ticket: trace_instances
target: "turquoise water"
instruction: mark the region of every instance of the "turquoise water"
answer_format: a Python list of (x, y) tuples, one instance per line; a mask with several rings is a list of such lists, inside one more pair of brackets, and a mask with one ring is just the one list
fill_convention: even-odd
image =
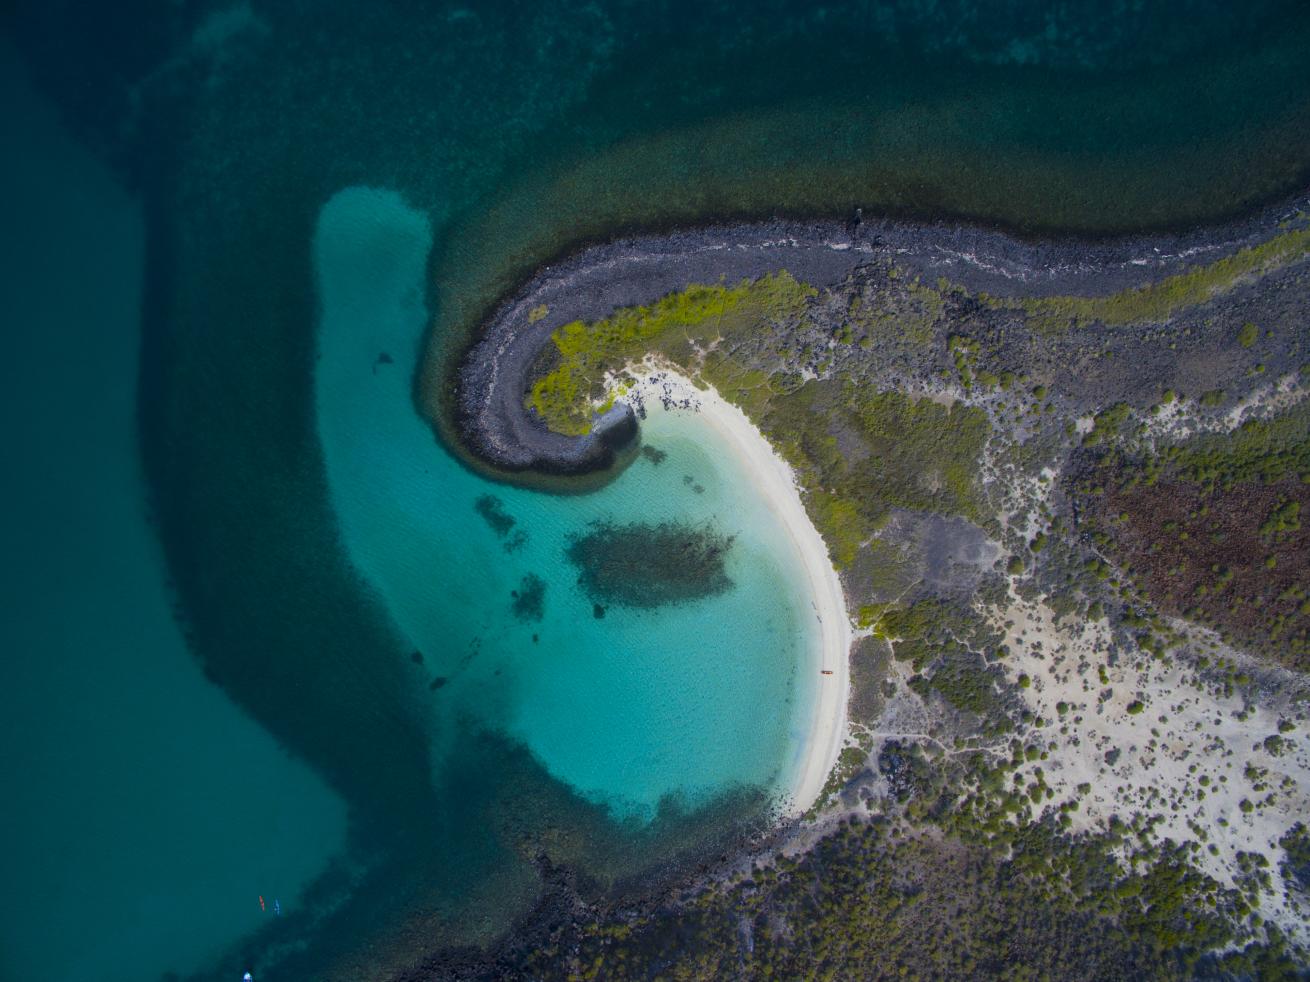
[[(67, 4), (19, 0), (5, 17), (50, 105), (38, 104), (13, 70), (0, 79), (18, 153), (4, 156), (5, 407), (14, 435), (4, 497), (6, 683), (0, 690), (5, 801), (0, 977), (156, 977), (170, 967), (207, 978), (345, 978), (394, 975), (444, 943), (489, 942), (539, 894), (539, 857), (577, 869), (591, 897), (678, 858), (718, 855), (718, 837), (761, 814), (750, 788), (785, 786), (808, 703), (803, 606), (767, 524), (694, 418), (652, 416), (645, 435), (670, 455), (660, 467), (639, 461), (603, 492), (559, 500), (482, 482), (455, 464), (414, 410), (412, 385), (426, 326), (457, 347), (483, 310), (540, 263), (595, 237), (730, 216), (868, 212), (967, 217), (1032, 232), (1095, 234), (1208, 222), (1296, 192), (1310, 173), (1310, 7), (1291, 0), (1039, 4), (1013, 0), (870, 4), (572, 3), (391, 6), (369, 2)], [(594, 618), (561, 552), (591, 520), (663, 516), (709, 520), (735, 535), (731, 593), (683, 608)], [(481, 494), (496, 494), (527, 541), (510, 553), (473, 508)], [(541, 621), (516, 619), (511, 594), (529, 573), (547, 582)], [(260, 918), (258, 894), (280, 896), (288, 916)]]
[(8, 423), (6, 476), (0, 487), (6, 520), (0, 528), (5, 614), (0, 620), (0, 782), (6, 790), (0, 814), (0, 973), (2, 979), (135, 980), (200, 969), (238, 937), (267, 923), (276, 897), (291, 915), (303, 888), (344, 845), (345, 807), (302, 762), (292, 760), (270, 735), (202, 677), (173, 618), (158, 544), (146, 521), (146, 498), (136, 454), (135, 386), (140, 322), (143, 228), (139, 209), (21, 81), (11, 51), (0, 48), (0, 96), (8, 125), (23, 129), (31, 154), (0, 157), (0, 194), (8, 228), (0, 241), (0, 315), (7, 343), (0, 381), (0, 412)]
[[(666, 797), (692, 808), (731, 788), (750, 786), (785, 792), (813, 712), (815, 631), (790, 538), (717, 437), (691, 413), (653, 410), (643, 427), (644, 440), (668, 455), (658, 466), (643, 458), (600, 493), (563, 498), (509, 488), (495, 489), (457, 464), (414, 411), (411, 389), (419, 343), (429, 322), (421, 288), (432, 233), (428, 221), (392, 192), (358, 188), (341, 191), (322, 209), (313, 251), (321, 300), (316, 403), (330, 491), (347, 551), (406, 639), (424, 657), (417, 684), (439, 677), (450, 681), (434, 694), (433, 743), (437, 758), (470, 719), (520, 740), (552, 774), (621, 818), (651, 818)], [(598, 620), (565, 554), (570, 538), (595, 522), (643, 522), (703, 523), (734, 537), (726, 571), (734, 587), (721, 596), (654, 610), (612, 607)], [(493, 489), (527, 541), (506, 554), (504, 544), (472, 506)], [(546, 581), (544, 617), (522, 621), (510, 615), (512, 593), (528, 573)]]

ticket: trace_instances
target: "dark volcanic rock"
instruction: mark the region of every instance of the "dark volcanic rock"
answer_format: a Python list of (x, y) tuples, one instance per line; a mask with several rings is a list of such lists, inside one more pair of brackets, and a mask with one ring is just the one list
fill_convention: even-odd
[[(590, 248), (567, 260), (543, 268), (518, 295), (501, 306), (462, 360), (456, 384), (456, 424), (464, 443), (474, 456), (504, 472), (531, 471), (550, 474), (576, 475), (606, 470), (637, 434), (637, 416), (622, 402), (597, 419), (590, 434), (578, 437), (553, 433), (524, 404), (524, 393), (534, 363), (555, 329), (573, 319), (593, 320), (609, 315), (616, 308), (652, 302), (691, 283), (754, 278), (785, 267), (801, 280), (821, 287), (842, 281), (862, 255), (849, 249), (849, 240), (835, 245), (828, 241), (831, 223), (779, 223), (718, 227), (618, 241)], [(544, 304), (550, 314), (534, 322), (529, 311)]]
[[(1033, 241), (978, 226), (941, 223), (919, 224), (865, 216), (859, 221), (778, 221), (676, 230), (665, 235), (625, 238), (593, 246), (545, 266), (495, 311), (458, 363), (452, 421), (465, 450), (506, 477), (518, 472), (577, 475), (607, 470), (638, 432), (637, 414), (621, 402), (596, 420), (592, 432), (581, 438), (554, 433), (523, 403), (533, 368), (555, 329), (572, 320), (598, 320), (623, 307), (651, 303), (692, 283), (734, 282), (786, 269), (798, 280), (822, 289), (839, 285), (876, 260), (892, 258), (928, 283), (943, 276), (972, 293), (995, 297), (1102, 296), (1218, 259), (1267, 239), (1276, 225), (1302, 205), (1304, 196), (1227, 225), (1175, 234), (1088, 241), (1074, 240)], [(960, 315), (988, 313), (976, 298), (961, 301)], [(1077, 365), (1074, 381), (1098, 365)], [(534, 320), (531, 312), (543, 307), (549, 314)]]

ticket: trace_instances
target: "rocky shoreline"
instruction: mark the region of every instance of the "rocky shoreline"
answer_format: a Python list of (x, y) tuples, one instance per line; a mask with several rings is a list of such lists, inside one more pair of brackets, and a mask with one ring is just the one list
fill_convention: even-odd
[(523, 403), (535, 363), (554, 331), (568, 322), (597, 320), (622, 307), (647, 304), (694, 283), (737, 282), (785, 269), (798, 280), (820, 289), (837, 286), (863, 266), (885, 257), (931, 281), (943, 277), (967, 290), (996, 297), (1105, 296), (1218, 260), (1264, 241), (1310, 207), (1310, 195), (1304, 194), (1228, 225), (1173, 235), (1154, 235), (1099, 241), (1075, 240), (1030, 241), (1006, 232), (979, 227), (866, 219), (858, 210), (849, 220), (781, 221), (717, 225), (659, 235), (623, 238), (584, 249), (559, 262), (547, 265), (491, 315), (456, 367), (454, 408), (457, 438), (476, 459), (508, 479), (517, 473), (576, 476), (607, 470), (636, 435), (638, 422), (631, 408), (620, 403), (598, 418), (592, 432), (580, 438), (552, 432)]

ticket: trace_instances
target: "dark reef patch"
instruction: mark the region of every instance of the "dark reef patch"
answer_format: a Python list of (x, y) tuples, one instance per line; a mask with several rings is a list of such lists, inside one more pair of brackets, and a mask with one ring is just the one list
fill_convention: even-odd
[(604, 603), (647, 609), (669, 604), (681, 603), (721, 594), (733, 585), (725, 570), (725, 561), (734, 539), (707, 526), (667, 522), (656, 525), (641, 523), (627, 525), (595, 524), (587, 534), (575, 536), (565, 554), (580, 569), (578, 583), (601, 610)]
[(503, 502), (499, 497), (489, 494), (480, 495), (475, 501), (474, 508), (497, 536), (503, 539), (507, 537), (518, 520), (505, 511)]
[(668, 457), (666, 452), (652, 445), (647, 444), (640, 447), (640, 452), (643, 458), (656, 466), (660, 465)]
[(519, 588), (513, 591), (511, 608), (515, 616), (522, 621), (540, 621), (544, 613), (544, 598), (547, 584), (542, 578), (529, 572), (522, 578)]

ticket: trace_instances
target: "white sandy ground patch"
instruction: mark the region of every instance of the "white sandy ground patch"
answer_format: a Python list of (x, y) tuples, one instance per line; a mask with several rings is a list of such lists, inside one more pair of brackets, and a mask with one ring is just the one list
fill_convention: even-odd
[[(1021, 738), (1036, 754), (1016, 771), (1015, 788), (1027, 789), (1039, 780), (1049, 790), (1034, 807), (1035, 814), (1076, 801), (1076, 809), (1067, 811), (1073, 832), (1105, 833), (1115, 818), (1131, 826), (1138, 815), (1154, 822), (1149, 842), (1197, 843), (1190, 862), (1225, 886), (1236, 886), (1244, 873), (1239, 853), (1257, 854), (1267, 859), (1267, 882), (1259, 891), (1258, 913), (1301, 944), (1310, 943), (1310, 908), (1288, 892), (1279, 868), (1286, 854), (1278, 842), (1297, 821), (1310, 822), (1310, 713), (1293, 699), (1310, 691), (1307, 681), (1283, 669), (1263, 667), (1223, 644), (1208, 630), (1175, 621), (1170, 626), (1185, 640), (1164, 660), (1120, 646), (1115, 657), (1107, 621), (1084, 622), (1070, 616), (1059, 620), (1043, 600), (1025, 601), (1012, 591), (995, 619), (1010, 653), (1001, 664), (1029, 710), (1046, 725), (1027, 729)], [(875, 752), (888, 740), (916, 743), (945, 756), (981, 751), (999, 762), (1010, 757), (1010, 736), (991, 744), (952, 744), (933, 735), (934, 715), (905, 685), (912, 668), (893, 662), (898, 691), (871, 727), (854, 727)], [(1269, 701), (1246, 701), (1237, 690), (1225, 695), (1222, 683), (1195, 668), (1197, 657), (1226, 661), (1260, 679), (1260, 691), (1279, 690), (1281, 695)], [(1129, 847), (1119, 850), (1127, 870), (1138, 840), (1129, 832)], [(820, 824), (825, 830), (846, 814), (841, 809)], [(1296, 728), (1282, 732), (1280, 722)]]
[[(1257, 388), (1221, 416), (1207, 417), (1196, 412), (1196, 403), (1192, 400), (1177, 398), (1167, 404), (1162, 404), (1157, 412), (1140, 414), (1144, 428), (1143, 435), (1150, 439), (1174, 442), (1203, 433), (1231, 432), (1247, 421), (1268, 418), (1293, 407), (1310, 395), (1303, 377), (1298, 373), (1292, 373)], [(1080, 432), (1085, 432), (1092, 427), (1092, 417), (1085, 417), (1079, 421)]]
[(853, 634), (842, 587), (825, 544), (805, 510), (793, 472), (744, 413), (710, 388), (701, 389), (677, 372), (648, 361), (625, 370), (637, 381), (623, 389), (617, 398), (635, 406), (668, 400), (693, 407), (705, 425), (713, 429), (737, 456), (739, 465), (754, 478), (756, 487), (789, 536), (802, 565), (820, 627), (810, 670), (820, 675), (811, 726), (791, 791), (790, 812), (802, 815), (816, 802), (846, 739), (849, 690), (849, 654)]
[[(1040, 767), (1044, 782), (1053, 792), (1049, 805), (1076, 800), (1079, 808), (1069, 813), (1075, 830), (1106, 830), (1113, 815), (1128, 823), (1136, 814), (1155, 817), (1154, 841), (1199, 842), (1191, 861), (1225, 885), (1234, 885), (1241, 872), (1238, 852), (1257, 853), (1269, 860), (1269, 886), (1261, 895), (1260, 912), (1303, 943), (1310, 941), (1310, 924), (1285, 891), (1278, 867), (1284, 855), (1278, 841), (1295, 822), (1310, 818), (1310, 742), (1304, 709), (1245, 701), (1239, 693), (1228, 695), (1194, 668), (1196, 656), (1240, 658), (1205, 632), (1176, 623), (1189, 636), (1184, 646), (1162, 661), (1140, 651), (1120, 649), (1113, 665), (1107, 622), (1058, 621), (1045, 603), (1023, 601), (1013, 594), (1001, 622), (1011, 654), (1003, 663), (1012, 681), (1026, 676), (1031, 684), (1020, 692), (1031, 711), (1047, 723), (1027, 738), (1047, 754), (1020, 769), (1026, 785)], [(1266, 673), (1294, 686), (1292, 674), (1265, 668)], [(1296, 729), (1280, 734), (1279, 721), (1295, 721)]]
[[(1113, 816), (1129, 824), (1137, 814), (1154, 821), (1153, 842), (1199, 843), (1190, 858), (1195, 866), (1230, 887), (1243, 875), (1239, 853), (1257, 853), (1267, 859), (1268, 887), (1261, 891), (1259, 913), (1303, 944), (1310, 943), (1310, 912), (1289, 895), (1279, 869), (1285, 854), (1278, 841), (1297, 821), (1310, 821), (1310, 724), (1305, 702), (1294, 704), (1294, 696), (1308, 692), (1305, 679), (1285, 670), (1260, 666), (1220, 642), (1212, 632), (1178, 620), (1169, 624), (1181, 641), (1163, 660), (1129, 645), (1114, 645), (1105, 619), (1088, 622), (1072, 614), (1058, 621), (1047, 596), (1025, 601), (1015, 589), (1021, 577), (1012, 577), (1007, 601), (993, 617), (1011, 654), (1002, 663), (1010, 681), (1029, 680), (1019, 691), (1029, 710), (1047, 724), (1024, 737), (1047, 755), (1019, 769), (1023, 788), (1040, 776), (1052, 793), (1045, 805), (1078, 802), (1068, 813), (1074, 831), (1106, 831)], [(985, 466), (994, 489), (1001, 489), (1001, 526), (1024, 542), (1046, 530), (1058, 474), (1054, 463), (1029, 474), (989, 453)], [(1224, 430), (1297, 403), (1307, 392), (1290, 377), (1259, 390), (1211, 429)], [(1154, 417), (1145, 413), (1149, 436), (1177, 439), (1204, 429), (1181, 400)], [(1250, 701), (1237, 690), (1225, 695), (1218, 670), (1200, 671), (1201, 658), (1212, 667), (1222, 660), (1263, 679)], [(1296, 724), (1291, 732), (1280, 733), (1279, 722)]]
[[(1153, 821), (1150, 842), (1196, 843), (1190, 862), (1227, 887), (1252, 882), (1240, 854), (1263, 856), (1267, 878), (1258, 891), (1258, 913), (1301, 944), (1310, 944), (1310, 905), (1287, 891), (1280, 867), (1286, 855), (1278, 842), (1296, 822), (1310, 823), (1310, 684), (1295, 673), (1258, 663), (1222, 643), (1211, 631), (1175, 619), (1168, 624), (1180, 640), (1163, 660), (1130, 644), (1114, 644), (1107, 620), (1085, 621), (1073, 614), (1058, 620), (1047, 596), (1025, 599), (1018, 595), (1022, 574), (1011, 577), (1007, 599), (988, 612), (1010, 653), (1000, 664), (1028, 709), (1044, 726), (1026, 727), (1022, 739), (1036, 754), (1016, 771), (1016, 788), (1046, 787), (1036, 812), (1076, 802), (1067, 812), (1073, 832), (1107, 832), (1114, 818), (1131, 825), (1136, 817)], [(1026, 469), (1002, 446), (988, 444), (979, 473), (996, 497), (1002, 534), (1024, 544), (1042, 531), (1048, 532), (1059, 463)], [(853, 727), (875, 753), (888, 739), (917, 743), (944, 755), (981, 750), (997, 761), (1010, 757), (1010, 736), (989, 745), (944, 743), (935, 735), (934, 713), (908, 689), (909, 666), (892, 662), (898, 691), (870, 727)], [(1226, 429), (1295, 404), (1307, 395), (1305, 386), (1289, 377), (1258, 391), (1209, 429)], [(1149, 425), (1149, 436), (1177, 438), (1204, 428), (1176, 402)], [(1256, 686), (1225, 688), (1220, 662), (1259, 680)], [(1119, 857), (1129, 869), (1138, 842), (1132, 832)]]

